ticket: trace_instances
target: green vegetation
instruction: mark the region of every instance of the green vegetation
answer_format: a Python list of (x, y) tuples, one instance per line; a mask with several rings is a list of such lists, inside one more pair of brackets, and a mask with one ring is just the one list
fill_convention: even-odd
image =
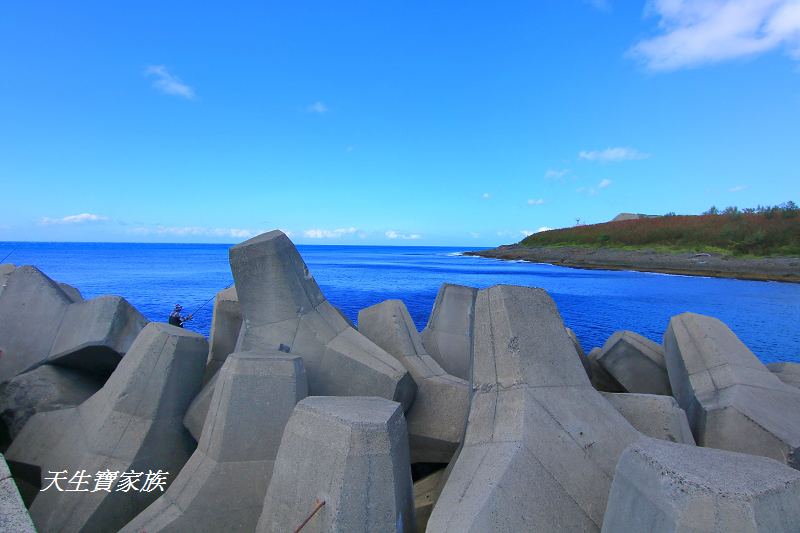
[(792, 201), (779, 205), (744, 209), (729, 207), (721, 211), (714, 206), (700, 216), (682, 216), (671, 213), (662, 217), (638, 219), (579, 226), (536, 233), (524, 239), (520, 244), (527, 247), (554, 246), (616, 247), (635, 249), (645, 248), (666, 251), (697, 251), (739, 255), (766, 256), (800, 256), (800, 208)]

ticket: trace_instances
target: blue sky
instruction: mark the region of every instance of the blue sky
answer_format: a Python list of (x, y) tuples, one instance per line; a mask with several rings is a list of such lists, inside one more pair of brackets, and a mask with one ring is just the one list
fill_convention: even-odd
[(189, 2), (3, 2), (0, 17), (0, 240), (235, 242), (267, 229), (284, 228), (297, 243), (489, 246), (511, 242), (541, 228), (606, 221), (622, 211), (698, 213), (711, 206), (771, 204), (800, 199), (800, 5), (797, 0), (729, 0), (434, 2), (277, 2), (218, 7)]

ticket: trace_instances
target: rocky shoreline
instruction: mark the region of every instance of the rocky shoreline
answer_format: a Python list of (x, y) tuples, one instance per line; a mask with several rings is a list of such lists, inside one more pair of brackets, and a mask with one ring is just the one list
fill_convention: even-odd
[(784, 257), (738, 258), (716, 254), (685, 252), (681, 253), (669, 253), (650, 250), (629, 250), (614, 248), (594, 248), (574, 246), (542, 247), (530, 247), (515, 245), (505, 245), (494, 249), (464, 252), (468, 255), (507, 260), (518, 260), (584, 269), (627, 270), (673, 274), (729, 278), (764, 281), (776, 281), (800, 283), (800, 258)]

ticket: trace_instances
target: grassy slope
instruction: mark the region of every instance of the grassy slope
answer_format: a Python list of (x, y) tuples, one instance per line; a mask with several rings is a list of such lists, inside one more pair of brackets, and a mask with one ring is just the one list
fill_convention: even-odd
[(559, 246), (572, 245), (594, 247), (603, 246), (636, 249), (652, 249), (666, 251), (693, 251), (755, 256), (800, 256), (800, 218), (796, 212), (778, 213), (738, 213), (731, 215), (669, 216), (587, 225), (542, 232), (530, 236), (521, 241), (521, 246)]

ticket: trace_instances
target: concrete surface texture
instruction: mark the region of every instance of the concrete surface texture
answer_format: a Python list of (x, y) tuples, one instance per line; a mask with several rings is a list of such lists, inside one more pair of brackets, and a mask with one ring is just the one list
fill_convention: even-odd
[(624, 388), (626, 392), (650, 394), (671, 395), (671, 389), (669, 379), (664, 361), (664, 351), (660, 345), (636, 333), (629, 331), (618, 331), (609, 338), (596, 356), (597, 362)]
[(46, 362), (84, 369), (106, 376), (112, 371), (147, 321), (140, 313), (121, 297), (109, 296), (76, 302), (55, 282), (34, 267), (24, 266), (15, 269), (7, 275), (4, 289), (0, 295), (0, 347), (5, 354), (0, 360), (0, 383)]
[(306, 377), (301, 358), (280, 352), (261, 354), (238, 352), (230, 355), (221, 368), (202, 435), (196, 450), (167, 491), (125, 527), (123, 533), (152, 532), (252, 532), (258, 522), (283, 431), (295, 405), (307, 395)]
[(325, 503), (303, 529), (303, 533), (315, 533), (332, 531), (351, 532), (414, 532), (413, 498), (406, 425), (400, 404), (378, 397), (309, 397), (298, 403), (284, 431), (257, 531), (281, 533), (295, 530), (311, 513), (317, 503)]
[(767, 369), (774, 373), (781, 381), (796, 388), (800, 388), (800, 364), (788, 362), (778, 362), (774, 363), (769, 363), (766, 365)]
[(277, 350), (299, 355), (304, 359), (310, 394), (336, 396), (378, 396), (397, 401), (408, 410), (417, 391), (413, 380), (400, 362), (353, 329), (326, 299), (293, 244), (285, 234), (276, 230), (256, 237), (230, 248), (230, 261), (244, 321), (242, 334), (237, 345), (237, 350)]
[(11, 473), (2, 454), (0, 454), (0, 531), (11, 533), (37, 533), (30, 516), (23, 503), (22, 499), (15, 483), (11, 476)]
[(473, 380), (473, 394), (464, 444), (427, 525), (430, 532), (598, 531), (601, 526), (616, 462), (623, 450), (642, 436), (591, 385), (563, 325), (555, 304), (544, 290), (524, 287), (496, 286), (478, 292), (475, 308)]
[(796, 468), (800, 467), (800, 458), (797, 453), (800, 442), (800, 390), (784, 383), (764, 366), (725, 324), (714, 318), (691, 313), (685, 313), (673, 317), (664, 336), (664, 342), (667, 366), (674, 396), (685, 411), (698, 445), (770, 457)]
[(413, 485), (414, 507), (416, 526), (416, 532), (425, 532), (429, 518), (440, 492), (439, 487), (444, 474), (444, 470), (439, 470), (417, 481)]
[[(66, 471), (70, 476), (81, 471), (92, 476), (101, 471), (119, 472), (168, 472), (167, 481), (172, 481), (191, 454), (193, 442), (182, 426), (183, 414), (200, 387), (208, 349), (207, 342), (201, 335), (161, 323), (150, 323), (142, 331), (103, 388), (76, 408), (40, 413), (33, 416), (13, 442), (6, 455), (10, 465), (40, 469), (43, 486), (49, 472)], [(159, 491), (91, 491), (91, 487), (77, 485), (89, 492), (47, 490), (40, 492), (29, 509), (38, 530), (42, 532), (117, 531), (158, 497)]]
[(463, 436), (469, 406), (470, 386), (466, 381), (448, 374), (428, 355), (423, 347), (417, 331), (404, 303), (399, 300), (388, 300), (360, 311), (358, 317), (359, 331), (376, 344), (398, 359), (410, 373), (417, 386), (417, 394), (413, 405), (406, 414), (410, 442), (411, 462), (431, 462), (446, 463), (450, 461)]
[(0, 385), (0, 418), (6, 426), (12, 439), (16, 437), (30, 418), (37, 413), (74, 407), (82, 403), (102, 387), (103, 381), (91, 375), (72, 369), (50, 365), (43, 365), (33, 370), (19, 375)]
[(646, 439), (627, 449), (620, 459), (615, 474), (602, 531), (606, 533), (629, 532), (671, 533), (676, 532), (709, 533), (786, 533), (800, 531), (800, 473), (776, 461), (762, 457)]
[(583, 349), (581, 346), (576, 334), (571, 328), (567, 327), (565, 329), (569, 337), (573, 344), (583, 366), (587, 374), (591, 380), (591, 370), (589, 362)]
[(209, 354), (204, 379), (204, 383), (208, 382), (221, 367), (228, 356), (235, 351), (236, 343), (241, 329), (242, 319), (236, 287), (232, 286), (221, 291), (215, 296), (209, 342)]
[(472, 327), (477, 289), (475, 288), (445, 283), (440, 288), (427, 324), (422, 333), (422, 341), (426, 350), (431, 356), (446, 372), (469, 382), (471, 378), (471, 361)]
[(612, 406), (636, 429), (646, 436), (672, 442), (696, 445), (685, 413), (673, 397), (647, 394), (617, 393), (602, 393)]
[(587, 356), (587, 361), (589, 369), (587, 373), (593, 386), (599, 391), (613, 393), (624, 393), (628, 391), (600, 364), (598, 359), (602, 352), (601, 348), (596, 347), (591, 350)]

